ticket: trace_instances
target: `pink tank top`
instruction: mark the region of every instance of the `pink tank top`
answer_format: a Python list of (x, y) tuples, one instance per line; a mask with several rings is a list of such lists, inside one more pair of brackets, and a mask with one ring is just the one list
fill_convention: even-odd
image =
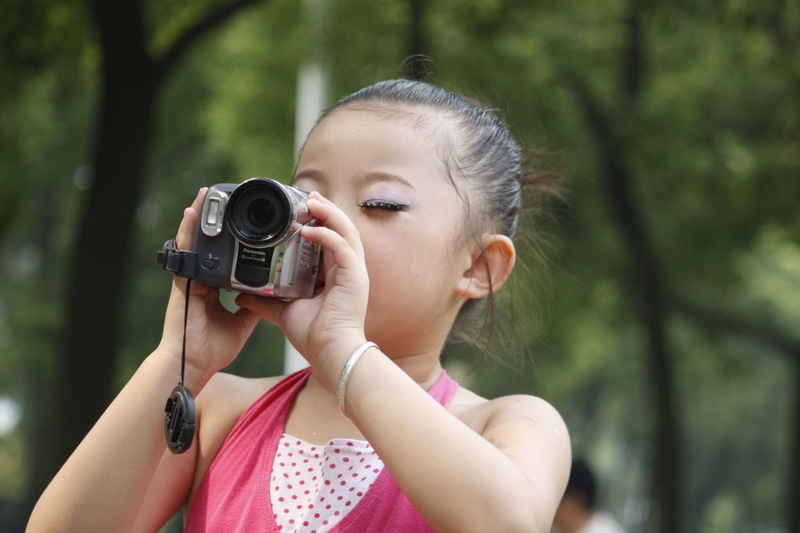
[[(310, 375), (310, 369), (304, 369), (285, 378), (267, 392), (244, 412), (226, 439), (199, 486), (186, 520), (185, 532), (254, 533), (279, 533), (270, 499), (271, 470), (290, 405)], [(388, 470), (384, 468), (359, 502), (330, 532), (337, 533), (394, 532), (412, 533), (433, 531), (408, 500)], [(459, 385), (443, 371), (441, 376), (427, 392), (442, 405), (448, 407), (458, 389)]]

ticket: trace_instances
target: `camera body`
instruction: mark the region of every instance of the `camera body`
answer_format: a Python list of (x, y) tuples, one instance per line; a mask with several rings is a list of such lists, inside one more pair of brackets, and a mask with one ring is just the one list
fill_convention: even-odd
[(318, 222), (308, 212), (306, 204), (308, 193), (268, 178), (251, 178), (239, 184), (225, 183), (213, 185), (206, 193), (197, 223), (192, 250), (196, 255), (196, 264), (192, 278), (205, 285), (285, 299), (311, 298), (314, 291), (321, 253), (319, 244), (302, 238), (299, 231), (304, 225), (314, 225)]

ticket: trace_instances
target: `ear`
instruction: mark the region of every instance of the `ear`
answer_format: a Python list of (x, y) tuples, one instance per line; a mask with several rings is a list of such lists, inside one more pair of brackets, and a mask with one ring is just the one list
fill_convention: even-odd
[(478, 245), (472, 254), (471, 263), (460, 279), (456, 292), (461, 296), (467, 298), (482, 298), (498, 290), (510, 275), (516, 260), (516, 251), (513, 243), (506, 235), (493, 234), (484, 236), (482, 240), (483, 252)]

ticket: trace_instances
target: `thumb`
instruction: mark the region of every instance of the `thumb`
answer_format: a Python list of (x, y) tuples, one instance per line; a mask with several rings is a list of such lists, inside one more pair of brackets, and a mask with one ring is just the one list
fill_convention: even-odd
[(183, 218), (179, 227), (176, 239), (176, 247), (180, 250), (187, 250), (191, 249), (197, 222), (207, 188), (201, 188), (191, 207), (185, 208)]

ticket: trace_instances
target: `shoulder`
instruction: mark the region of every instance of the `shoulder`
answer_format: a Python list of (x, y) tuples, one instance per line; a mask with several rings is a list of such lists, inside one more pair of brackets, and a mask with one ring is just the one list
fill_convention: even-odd
[(511, 395), (488, 400), (463, 389), (454, 400), (455, 414), (513, 461), (521, 470), (532, 484), (544, 487), (554, 509), (563, 493), (569, 473), (571, 462), (571, 445), (567, 426), (558, 411), (548, 402), (538, 397), (527, 395)]
[(517, 422), (531, 425), (554, 434), (568, 438), (568, 433), (566, 425), (563, 419), (556, 409), (547, 401), (538, 397), (520, 394), (501, 397), (487, 401), (484, 407), (487, 418), (486, 430), (506, 423)]
[(488, 400), (462, 387), (456, 396), (451, 407), (452, 412), (475, 430), (482, 434), (508, 424), (520, 424), (531, 428), (545, 431), (559, 440), (569, 441), (568, 431), (565, 422), (558, 412), (550, 403), (543, 399), (535, 396), (519, 394), (499, 397), (494, 399)]

